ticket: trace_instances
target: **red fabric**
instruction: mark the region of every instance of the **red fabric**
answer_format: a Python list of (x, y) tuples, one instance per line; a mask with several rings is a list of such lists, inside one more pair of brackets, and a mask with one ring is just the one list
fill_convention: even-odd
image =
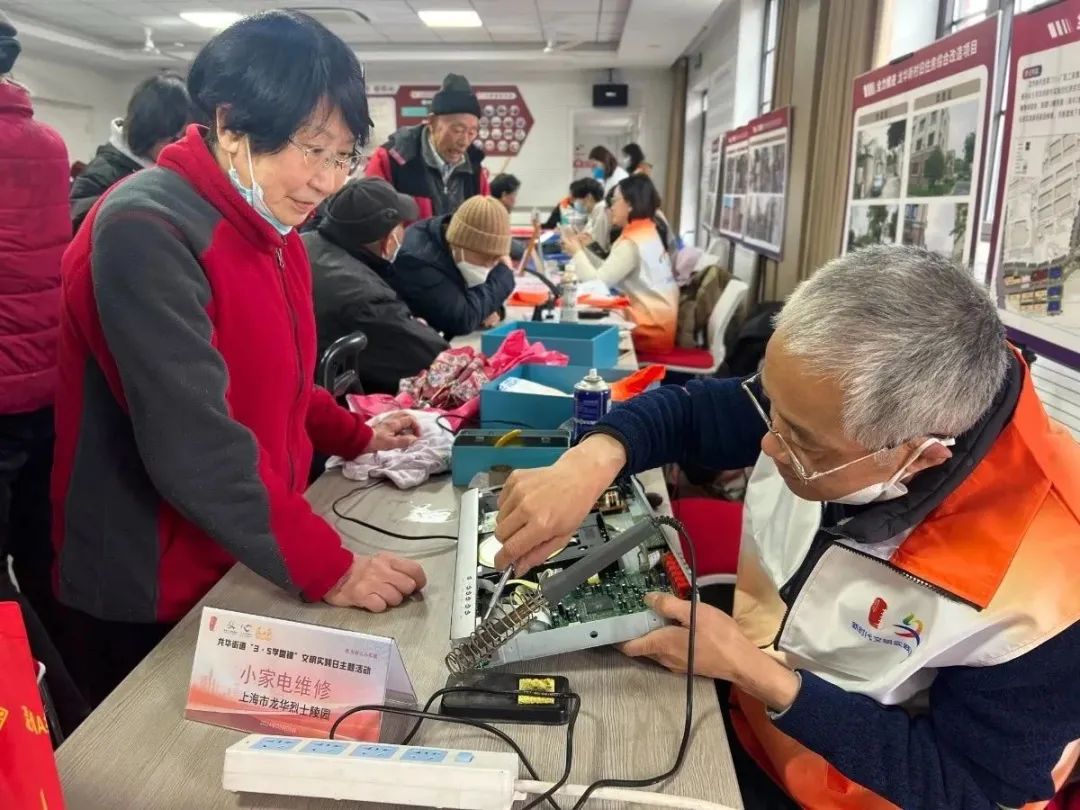
[[(203, 141), (200, 127), (190, 126), (184, 139), (163, 150), (158, 165), (180, 175), (221, 214), (207, 249), (199, 257), (213, 293), (207, 309), (216, 328), (212, 339), (227, 369), (229, 385), (225, 395), (231, 416), (253, 433), (258, 446), (257, 474), (270, 502), (270, 526), (292, 580), (310, 600), (321, 599), (347, 569), (352, 559), (335, 530), (314, 512), (303, 496), (314, 448), (353, 459), (369, 443), (373, 433), (362, 418), (337, 405), (329, 393), (314, 386), (316, 342), (310, 268), (305, 247), (295, 231), (283, 238), (238, 195)], [(123, 389), (99, 320), (91, 273), (93, 223), (103, 202), (119, 185), (112, 188), (91, 210), (63, 259), (63, 317), (58, 358), (66, 393), (56, 404), (57, 433), (52, 486), (54, 546), (61, 547), (65, 536), (65, 500), (79, 438), (85, 368), (92, 359), (103, 371), (115, 399), (127, 410)], [(157, 614), (159, 621), (178, 621), (235, 562), (231, 554), (162, 499), (158, 529), (160, 552)], [(258, 355), (298, 356), (295, 372), (271, 379), (262, 374)]]
[(715, 361), (709, 350), (697, 348), (681, 348), (677, 347), (667, 352), (638, 352), (638, 360), (642, 363), (655, 363), (667, 366), (679, 366), (691, 368), (711, 369)]
[[(736, 573), (742, 529), (743, 503), (709, 498), (685, 498), (672, 501), (673, 516), (684, 524), (688, 533), (694, 540), (698, 576)], [(682, 540), (683, 550), (686, 557), (686, 541)]]
[(365, 419), (390, 410), (419, 408), (442, 413), (455, 431), (468, 422), (475, 421), (479, 414), (481, 386), (521, 364), (568, 365), (568, 357), (562, 353), (548, 350), (539, 342), (530, 344), (522, 328), (509, 333), (493, 356), (487, 358), (472, 347), (450, 349), (440, 353), (429, 369), (412, 378), (401, 381), (399, 394), (393, 397), (384, 394), (348, 396), (350, 408)]
[[(394, 160), (385, 146), (380, 146), (371, 156), (365, 170), (365, 176), (370, 177), (379, 177), (393, 184), (390, 160)], [(433, 217), (433, 203), (431, 197), (419, 196), (412, 196), (419, 209), (418, 222)], [(481, 167), (479, 171), (479, 196), (490, 196), (490, 180), (487, 170)], [(404, 222), (405, 227), (413, 223)]]
[(36, 677), (37, 667), (31, 655), (26, 633), (18, 603), (0, 601), (0, 808), (32, 808), (36, 810), (63, 810), (64, 802)]
[(613, 402), (624, 402), (645, 391), (665, 377), (667, 370), (663, 365), (649, 365), (611, 384), (611, 397)]
[(55, 357), (60, 303), (60, 260), (72, 236), (68, 201), (69, 169), (66, 147), (60, 135), (50, 127), (35, 120), (28, 92), (16, 83), (0, 80), (0, 414), (23, 413), (51, 405), (56, 385)]
[(1080, 810), (1080, 783), (1074, 783), (1064, 787), (1051, 802), (1047, 805), (1046, 810)]

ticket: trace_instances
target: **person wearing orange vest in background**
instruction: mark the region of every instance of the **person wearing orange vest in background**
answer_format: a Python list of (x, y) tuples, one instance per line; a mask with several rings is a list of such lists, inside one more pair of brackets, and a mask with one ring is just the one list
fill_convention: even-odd
[(366, 176), (384, 178), (400, 193), (413, 196), (419, 208), (418, 221), (452, 213), (468, 198), (479, 195), (490, 195), (488, 172), (483, 166), (485, 152), (474, 144), (479, 135), (480, 108), (478, 100), (466, 77), (448, 73), (441, 88), (433, 97), (428, 120), (424, 123), (400, 129), (373, 153), (365, 171)]
[[(1080, 719), (1080, 445), (1048, 418), (1022, 357), (1009, 345), (993, 304), (969, 271), (914, 246), (874, 246), (829, 262), (795, 291), (780, 314), (760, 373), (746, 379), (712, 379), (656, 389), (621, 405), (551, 469), (514, 472), (502, 492), (496, 536), (505, 543), (495, 563), (520, 575), (563, 544), (614, 477), (677, 462), (726, 469), (754, 466), (747, 490), (733, 616), (703, 604), (698, 613), (695, 671), (732, 684), (724, 709), (746, 808), (802, 807), (841, 810), (1044, 807), (1077, 763)], [(689, 604), (670, 595), (650, 595), (646, 601), (672, 624), (621, 646), (624, 653), (653, 659), (676, 672), (686, 670)], [(698, 548), (719, 539), (697, 535)]]
[(18, 603), (3, 600), (0, 604), (0, 807), (18, 810), (29, 808), (36, 810), (63, 810), (64, 803), (51, 744), (49, 730), (36, 677), (37, 666), (31, 654)]
[(601, 259), (585, 246), (593, 241), (592, 233), (576, 234), (564, 233), (563, 250), (573, 257), (570, 265), (580, 281), (599, 280), (625, 294), (631, 302), (630, 316), (636, 327), (631, 334), (636, 351), (657, 353), (671, 351), (675, 344), (679, 292), (674, 277), (670, 256), (653, 220), (660, 207), (659, 195), (650, 179), (643, 175), (634, 175), (621, 181), (613, 192), (610, 214), (613, 226), (622, 228), (622, 232), (606, 259)]

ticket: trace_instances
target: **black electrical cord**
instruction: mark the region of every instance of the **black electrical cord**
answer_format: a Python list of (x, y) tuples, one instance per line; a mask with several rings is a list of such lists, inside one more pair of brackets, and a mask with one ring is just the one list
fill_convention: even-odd
[(698, 595), (696, 559), (693, 541), (681, 522), (666, 516), (655, 516), (654, 520), (661, 524), (674, 528), (686, 541), (690, 574), (690, 613), (687, 663), (684, 729), (675, 760), (671, 768), (662, 774), (647, 779), (617, 779), (613, 778), (601, 779), (591, 783), (573, 806), (572, 810), (579, 810), (595, 791), (603, 787), (617, 787), (640, 788), (651, 786), (674, 776), (682, 767), (688, 749), (693, 721), (693, 699)]
[(403, 540), (447, 540), (458, 541), (458, 536), (440, 535), (404, 535), (380, 527), (345, 514), (339, 510), (339, 505), (358, 493), (380, 484), (376, 483), (356, 488), (335, 500), (332, 504), (332, 511), (337, 518), (359, 525), (381, 534)]
[(496, 690), (477, 687), (448, 687), (436, 691), (429, 698), (423, 710), (415, 710), (381, 704), (370, 704), (353, 707), (342, 713), (331, 726), (328, 737), (332, 741), (340, 725), (348, 717), (359, 712), (370, 711), (416, 717), (417, 721), (401, 744), (408, 745), (424, 720), (428, 719), (477, 728), (499, 738), (514, 750), (528, 773), (535, 780), (540, 781), (538, 773), (518, 744), (507, 734), (494, 726), (477, 720), (444, 716), (429, 711), (435, 699), (447, 693), (478, 693), (498, 695), (529, 695), (547, 697), (564, 697), (570, 699), (571, 705), (567, 731), (566, 762), (563, 776), (552, 788), (521, 809), (529, 810), (546, 801), (557, 810), (563, 810), (551, 797), (568, 780), (572, 761), (572, 740), (581, 703), (581, 697), (575, 692), (560, 692), (556, 693), (530, 690)]

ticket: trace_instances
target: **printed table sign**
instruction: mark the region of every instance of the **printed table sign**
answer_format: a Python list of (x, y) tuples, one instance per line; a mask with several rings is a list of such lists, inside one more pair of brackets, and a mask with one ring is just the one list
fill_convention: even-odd
[[(252, 733), (273, 733), (325, 739), (340, 714), (360, 704), (385, 704), (416, 707), (414, 690), (394, 639), (315, 625), (205, 607), (202, 612), (185, 715), (189, 719)], [(334, 738), (349, 740), (379, 741), (384, 714), (364, 711), (350, 716), (340, 726)]]

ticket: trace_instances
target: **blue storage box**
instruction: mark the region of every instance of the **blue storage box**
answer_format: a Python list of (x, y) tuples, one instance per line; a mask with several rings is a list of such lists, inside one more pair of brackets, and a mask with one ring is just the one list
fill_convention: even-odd
[[(562, 425), (573, 416), (573, 397), (499, 391), (499, 385), (504, 380), (513, 376), (551, 387), (572, 395), (574, 386), (588, 374), (591, 367), (579, 366), (567, 366), (519, 365), (482, 387), (480, 394), (480, 414), (482, 427), (506, 431), (515, 426), (537, 430), (552, 430)], [(598, 373), (610, 384), (633, 373), (637, 369), (598, 369)]]
[(576, 323), (561, 323), (522, 321), (511, 321), (481, 334), (481, 352), (489, 357), (497, 351), (509, 333), (523, 328), (530, 343), (540, 341), (546, 349), (560, 352), (568, 356), (569, 365), (590, 368), (612, 368), (617, 365), (619, 356), (619, 330), (617, 326)]
[(533, 469), (553, 465), (570, 446), (570, 434), (562, 430), (541, 431), (523, 430), (512, 445), (501, 447), (493, 446), (510, 428), (494, 430), (462, 430), (456, 435), (451, 452), (452, 481), (455, 486), (467, 486), (477, 473), (486, 472), (497, 466), (505, 466), (511, 469)]

